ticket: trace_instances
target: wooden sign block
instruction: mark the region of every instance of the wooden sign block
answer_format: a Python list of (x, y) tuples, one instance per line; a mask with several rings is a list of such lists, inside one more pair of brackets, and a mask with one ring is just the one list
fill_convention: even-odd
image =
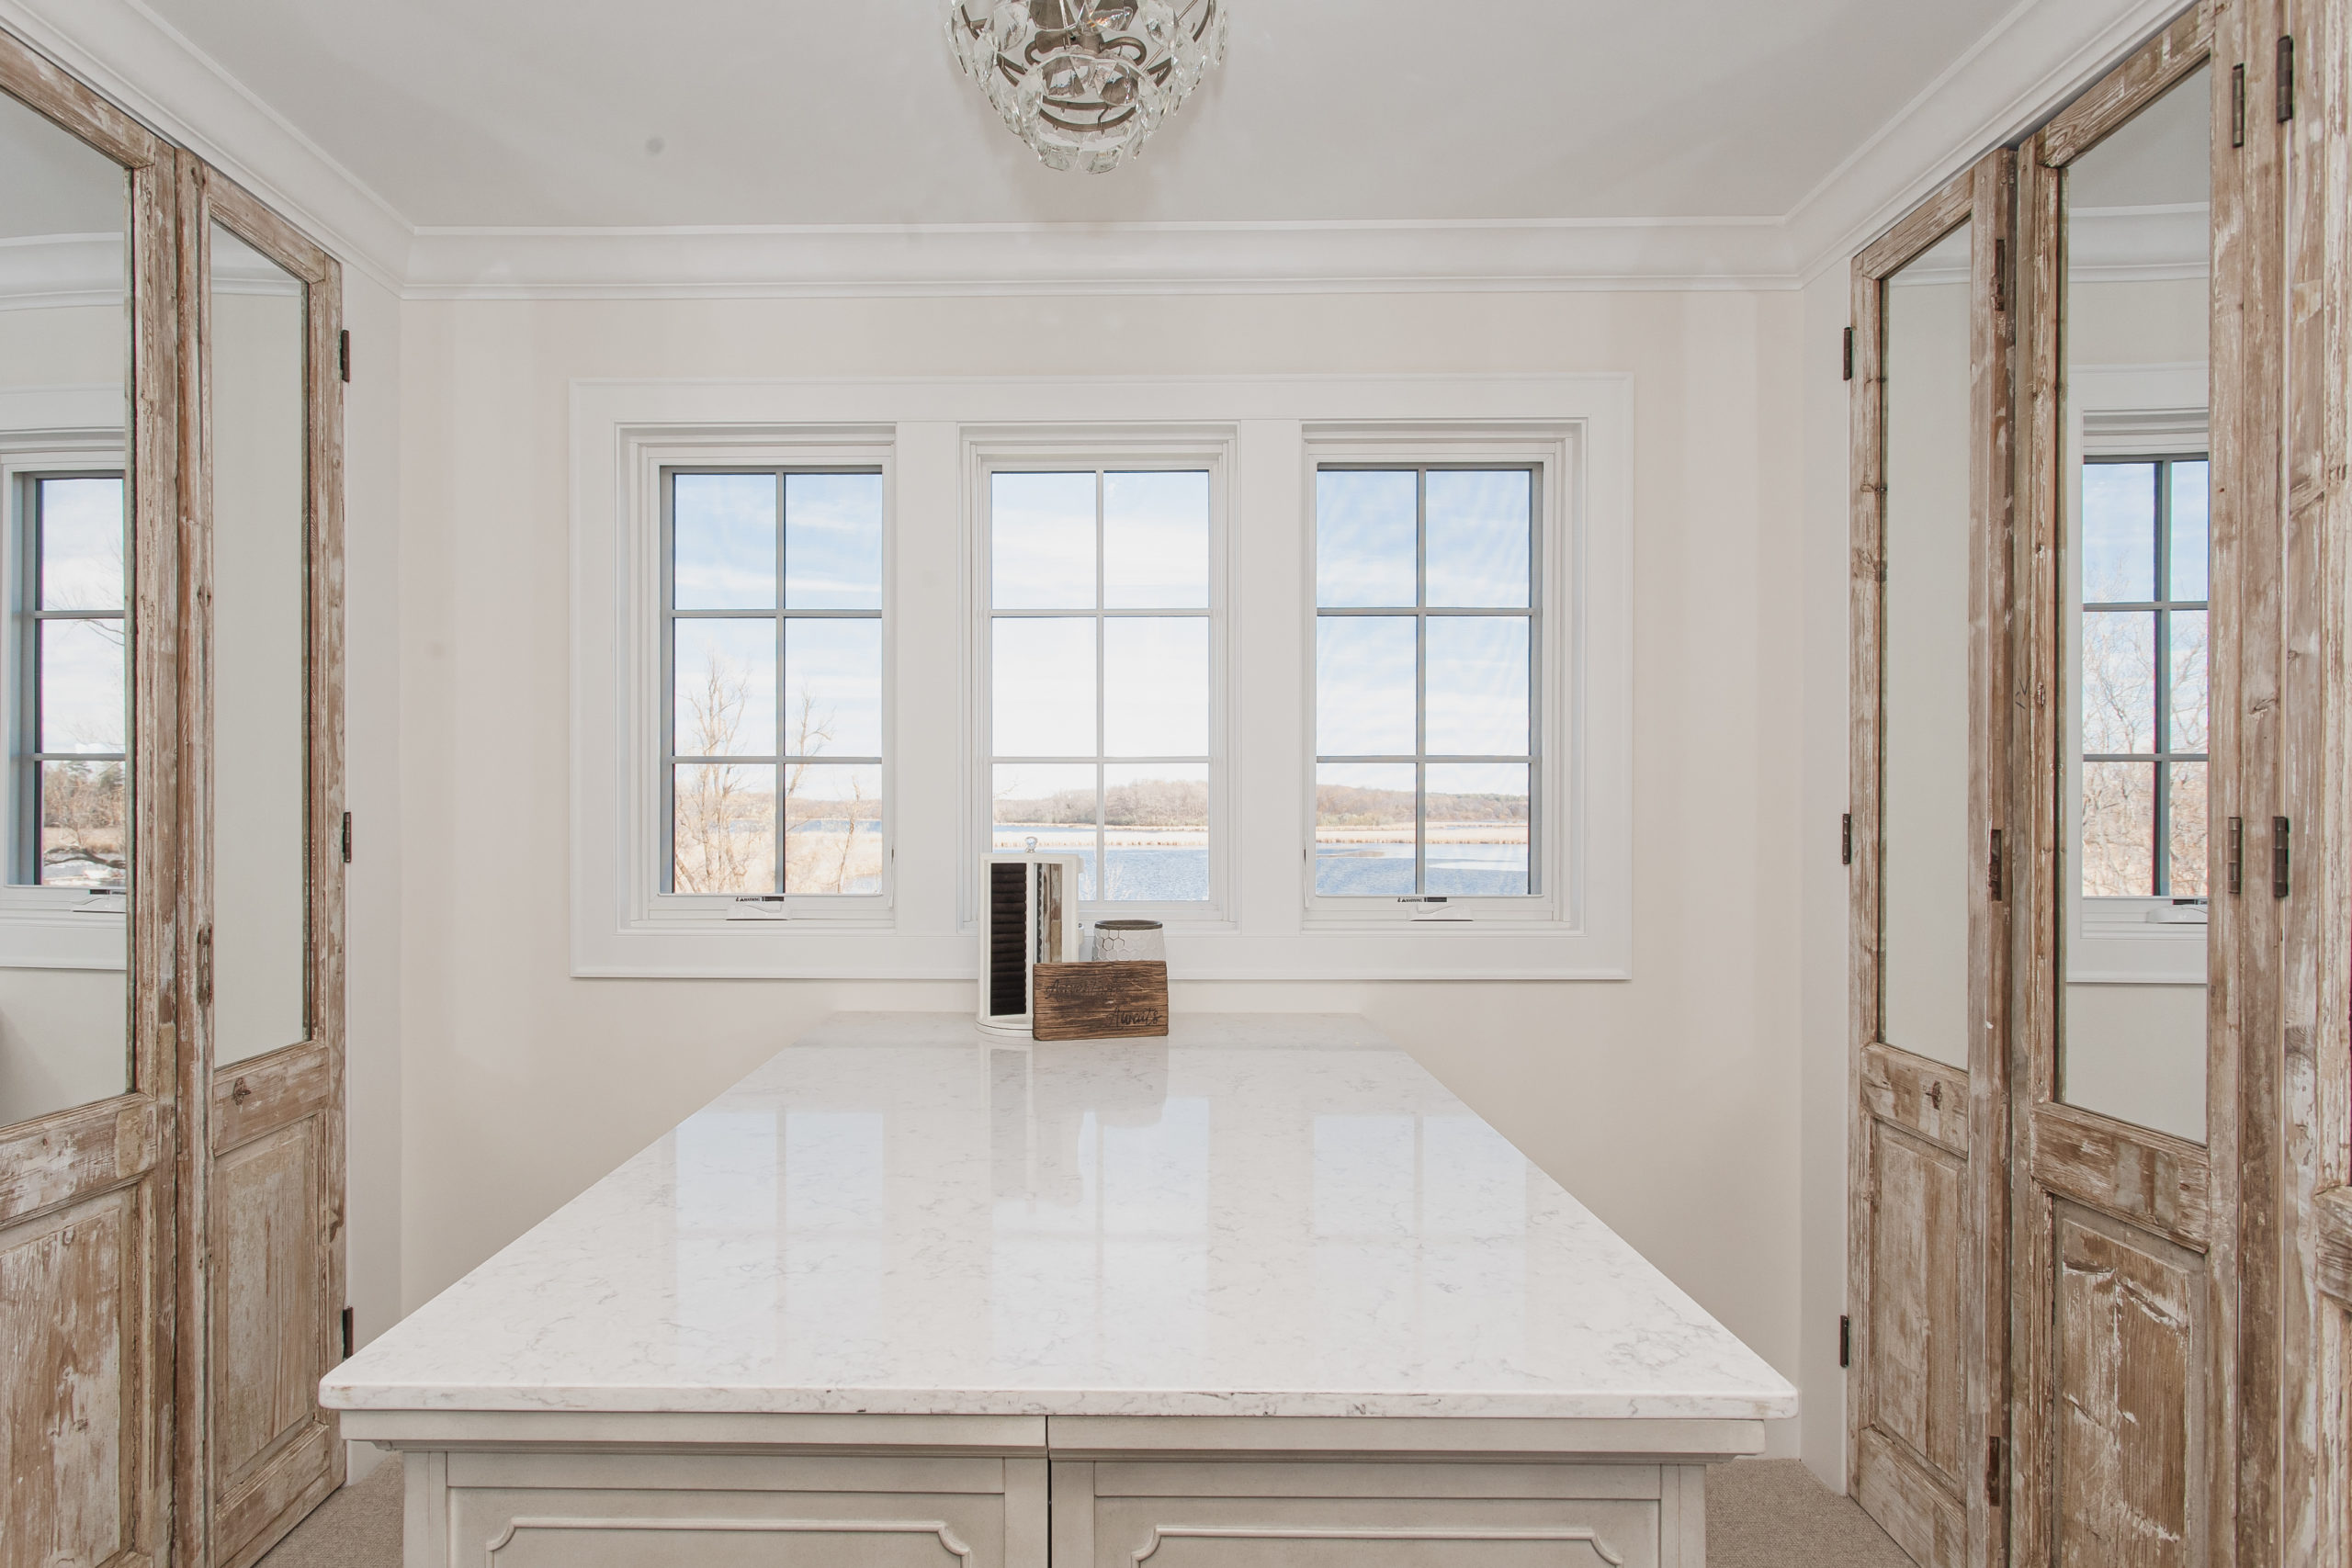
[(1166, 965), (1163, 962), (1113, 961), (1036, 964), (1033, 971), (1033, 1038), (1041, 1041), (1065, 1041), (1168, 1035), (1170, 1016)]

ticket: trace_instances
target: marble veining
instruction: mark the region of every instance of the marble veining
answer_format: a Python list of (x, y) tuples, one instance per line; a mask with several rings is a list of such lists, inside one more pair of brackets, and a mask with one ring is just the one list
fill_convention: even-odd
[(1182, 1017), (1169, 1040), (1054, 1045), (991, 1038), (954, 1015), (851, 1014), (818, 1028), (368, 1346), (324, 1380), (324, 1403), (336, 1409), (1047, 1415), (1404, 1416), (1753, 1419), (1793, 1416), (1797, 1394), (1783, 1379), (1392, 1043), (1354, 1017)]

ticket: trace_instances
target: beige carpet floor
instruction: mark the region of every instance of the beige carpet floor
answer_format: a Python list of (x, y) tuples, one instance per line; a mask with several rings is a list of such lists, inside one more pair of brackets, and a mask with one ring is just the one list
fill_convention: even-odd
[[(1713, 1470), (1708, 1483), (1709, 1568), (1911, 1568), (1907, 1558), (1852, 1501), (1831, 1494), (1795, 1461), (1743, 1461)], [(263, 1560), (263, 1568), (400, 1568), (402, 1523), (400, 1463), (395, 1458), (379, 1465), (367, 1480), (337, 1492)]]

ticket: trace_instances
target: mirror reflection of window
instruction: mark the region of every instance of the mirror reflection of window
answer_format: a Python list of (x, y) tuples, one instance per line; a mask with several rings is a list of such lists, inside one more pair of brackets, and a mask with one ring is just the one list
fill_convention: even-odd
[(1977, 854), (1970, 822), (1969, 648), (1971, 382), (1970, 286), (1973, 224), (1964, 222), (1891, 276), (1883, 293), (1884, 522), (1881, 728), (1881, 1038), (1900, 1049), (1963, 1068), (1968, 1063), (1968, 918)]
[(128, 585), (129, 176), (119, 165), (12, 98), (0, 100), (0, 585), (10, 612), (9, 636), (0, 639), (0, 692), (6, 693), (8, 852), (0, 918), (0, 1126), (111, 1097), (130, 1088), (126, 947), (131, 841)]
[(2068, 565), (2061, 574), (2067, 639), (2066, 915), (2059, 1053), (2060, 1097), (2068, 1104), (2199, 1141), (2205, 1126), (2207, 901), (2213, 849), (2207, 784), (2209, 648), (2211, 637), (2209, 428), (2211, 71), (2201, 67), (2065, 170), (2064, 319)]

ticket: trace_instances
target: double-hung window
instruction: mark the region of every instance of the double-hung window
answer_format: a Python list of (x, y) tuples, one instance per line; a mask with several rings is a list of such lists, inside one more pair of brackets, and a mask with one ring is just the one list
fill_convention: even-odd
[(986, 470), (988, 771), (989, 840), (996, 852), (1069, 852), (1081, 861), (1080, 898), (1096, 904), (1205, 906), (1212, 900), (1213, 658), (1212, 475), (1208, 467), (1126, 468), (1109, 466), (1066, 468), (995, 467)]
[(1313, 892), (1318, 900), (1525, 898), (1543, 893), (1541, 751), (1540, 469), (1534, 466), (1321, 465), (1315, 473), (1314, 801)]
[(663, 469), (662, 643), (665, 675), (661, 775), (670, 831), (663, 892), (768, 897), (880, 897), (888, 863), (884, 828), (883, 476), (878, 469)]
[(122, 890), (127, 878), (127, 791), (126, 488), (120, 469), (27, 468), (9, 471), (14, 633), (9, 659), (13, 668), (10, 885)]
[(2199, 900), (2207, 896), (2209, 462), (2203, 456), (2089, 458), (2082, 468), (2080, 890), (2084, 897)]

